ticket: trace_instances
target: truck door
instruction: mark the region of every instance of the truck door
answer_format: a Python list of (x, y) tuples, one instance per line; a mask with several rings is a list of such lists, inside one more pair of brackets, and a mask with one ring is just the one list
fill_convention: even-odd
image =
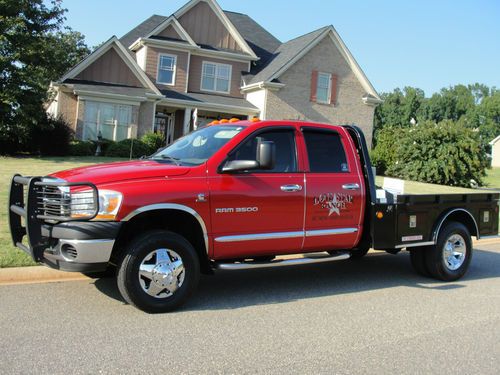
[(212, 228), (214, 251), (212, 255), (215, 259), (239, 258), (250, 256), (297, 252), (301, 250), (303, 237), (304, 201), (304, 172), (299, 172), (295, 132), (295, 127), (281, 127), (256, 131), (228, 154), (228, 160), (256, 160), (257, 146), (260, 141), (273, 141), (276, 148), (276, 164), (273, 170), (257, 170), (227, 174), (218, 173), (209, 177)]
[(362, 229), (365, 201), (364, 187), (359, 164), (348, 136), (344, 131), (325, 128), (304, 127), (302, 130), (304, 138), (309, 168), (305, 175), (306, 185), (306, 203), (304, 251), (318, 249), (325, 250), (354, 248), (359, 240)]

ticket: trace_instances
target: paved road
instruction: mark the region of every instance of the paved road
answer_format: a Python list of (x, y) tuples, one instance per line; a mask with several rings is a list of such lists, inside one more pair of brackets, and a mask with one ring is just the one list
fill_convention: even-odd
[(219, 273), (216, 277), (203, 277), (201, 287), (189, 304), (174, 314), (148, 315), (122, 303), (113, 279), (0, 287), (0, 373), (45, 373), (49, 374), (86, 373), (308, 373), (352, 373), (369, 374), (392, 373), (431, 373), (448, 374), (467, 373), (498, 374), (500, 370), (500, 245), (483, 245), (476, 251), (468, 276), (459, 282), (445, 284), (416, 276), (411, 269), (407, 253), (396, 256), (379, 253), (370, 254), (360, 262), (345, 261), (329, 264), (270, 270)]

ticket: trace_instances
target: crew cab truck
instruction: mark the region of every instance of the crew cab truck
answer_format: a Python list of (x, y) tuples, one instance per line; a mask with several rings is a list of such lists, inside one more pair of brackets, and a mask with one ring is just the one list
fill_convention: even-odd
[[(447, 281), (459, 279), (468, 269), (472, 255), (471, 235), (479, 238), (498, 234), (498, 193), (490, 192), (474, 194), (386, 195), (384, 200), (378, 199), (366, 143), (361, 130), (354, 126), (336, 126), (298, 121), (240, 121), (233, 119), (214, 123), (191, 133), (149, 157), (134, 161), (98, 165), (73, 169), (41, 177), (14, 176), (10, 190), (9, 217), (13, 243), (39, 262), (64, 271), (97, 272), (116, 266), (117, 283), (123, 298), (129, 303), (147, 312), (167, 312), (184, 303), (196, 286), (201, 273), (212, 273), (217, 269), (236, 270), (333, 261), (361, 257), (371, 248), (396, 253), (402, 249), (410, 250), (412, 267), (420, 274)], [(276, 257), (284, 254), (298, 257)]]

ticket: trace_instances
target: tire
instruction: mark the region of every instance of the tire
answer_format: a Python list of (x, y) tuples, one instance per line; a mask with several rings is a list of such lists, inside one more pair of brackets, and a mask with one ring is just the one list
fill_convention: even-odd
[(410, 250), (410, 259), (412, 266), (416, 272), (422, 276), (429, 277), (430, 275), (429, 271), (427, 269), (425, 257), (428, 250), (428, 248), (426, 247), (417, 247)]
[(453, 281), (461, 278), (466, 272), (472, 258), (472, 243), (469, 231), (463, 224), (456, 222), (448, 222), (442, 229), (439, 234), (437, 244), (428, 248), (425, 254), (425, 263), (428, 271), (431, 276), (437, 279), (445, 281)]
[(127, 248), (118, 268), (117, 282), (120, 293), (126, 302), (148, 313), (162, 313), (171, 311), (182, 305), (189, 297), (195, 289), (198, 283), (200, 274), (200, 267), (198, 255), (192, 245), (183, 237), (175, 233), (166, 231), (150, 231), (136, 238)]
[(350, 259), (356, 260), (361, 258), (365, 256), (368, 252), (370, 248), (368, 246), (365, 246), (361, 247), (355, 248), (350, 251), (350, 255), (351, 255)]

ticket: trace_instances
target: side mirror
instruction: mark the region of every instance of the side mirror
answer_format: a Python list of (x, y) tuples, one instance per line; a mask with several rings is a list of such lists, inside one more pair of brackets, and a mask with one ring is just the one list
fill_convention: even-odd
[(257, 150), (256, 160), (238, 160), (228, 161), (222, 168), (222, 173), (228, 173), (249, 170), (261, 169), (270, 170), (274, 168), (276, 156), (275, 155), (275, 146), (274, 142), (270, 141), (263, 141), (259, 143)]
[(270, 170), (274, 169), (276, 160), (276, 155), (275, 146), (274, 142), (270, 141), (263, 141), (259, 143), (257, 151), (257, 161), (259, 164), (259, 169), (263, 169)]

